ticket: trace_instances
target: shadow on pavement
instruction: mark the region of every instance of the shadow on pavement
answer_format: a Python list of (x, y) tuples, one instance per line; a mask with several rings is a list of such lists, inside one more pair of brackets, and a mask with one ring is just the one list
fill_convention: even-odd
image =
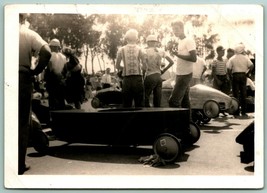
[[(54, 157), (73, 160), (89, 161), (96, 162), (110, 163), (135, 164), (141, 164), (137, 161), (141, 156), (145, 156), (150, 155), (154, 153), (152, 148), (144, 148), (117, 146), (118, 147), (107, 146), (103, 146), (83, 144), (63, 144), (65, 145), (49, 147), (47, 155)], [(32, 153), (27, 156), (33, 157), (37, 157), (39, 153)]]

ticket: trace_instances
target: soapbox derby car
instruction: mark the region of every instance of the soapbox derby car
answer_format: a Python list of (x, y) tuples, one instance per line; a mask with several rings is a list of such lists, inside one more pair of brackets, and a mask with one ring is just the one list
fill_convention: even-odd
[[(112, 107), (114, 108), (86, 109), (57, 110), (49, 112), (50, 118), (49, 127), (51, 127), (52, 132), (56, 139), (70, 143), (78, 143), (127, 146), (144, 146), (148, 145), (153, 147), (154, 152), (167, 162), (172, 162), (178, 158), (181, 154), (184, 146), (192, 145), (200, 139), (200, 130), (196, 123), (190, 122), (189, 115), (190, 117), (189, 109), (183, 108), (130, 108)], [(45, 140), (46, 134), (45, 132), (41, 137), (41, 144), (35, 144), (34, 149), (40, 153), (46, 153), (49, 149), (48, 139)]]
[[(208, 86), (200, 84), (190, 87), (190, 98), (192, 113), (192, 118), (195, 123), (207, 123), (213, 118), (218, 117), (219, 113), (226, 112), (230, 114), (234, 114), (239, 108), (238, 100), (218, 90)], [(111, 88), (99, 91), (93, 98), (91, 102), (92, 107), (97, 108), (102, 108), (110, 106), (119, 106), (122, 102), (121, 91)], [(162, 102), (161, 107), (169, 107), (168, 100), (172, 92), (172, 88), (162, 88)]]

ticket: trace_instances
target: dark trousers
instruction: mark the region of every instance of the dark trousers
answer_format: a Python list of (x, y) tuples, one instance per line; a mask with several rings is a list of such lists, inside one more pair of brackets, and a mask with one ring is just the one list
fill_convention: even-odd
[(161, 105), (162, 87), (162, 82), (161, 75), (158, 73), (154, 73), (156, 74), (152, 74), (148, 76), (147, 75), (144, 81), (145, 91), (145, 107), (150, 107), (150, 102), (149, 100), (152, 93), (153, 91), (153, 106), (156, 107), (160, 107)]
[(23, 72), (19, 72), (19, 118), (18, 139), (18, 145), (19, 143), (18, 152), (18, 156), (19, 160), (18, 161), (18, 165), (19, 173), (24, 170), (25, 164), (26, 153), (27, 149), (30, 130), (31, 112), (31, 105), (33, 86), (32, 79), (30, 75), (29, 70), (28, 72), (24, 70)]
[(64, 93), (65, 88), (63, 84), (57, 80), (55, 78), (54, 81), (47, 81), (47, 89), (49, 96), (48, 100), (49, 102), (49, 108), (52, 110), (60, 110), (65, 109), (65, 91)]
[(239, 100), (241, 108), (241, 113), (244, 114), (247, 112), (246, 101), (247, 93), (247, 89), (246, 84), (247, 78), (245, 73), (233, 73), (232, 87), (233, 95), (235, 98)]
[(192, 107), (190, 105), (189, 90), (190, 92), (190, 82), (192, 78), (192, 72), (191, 74), (185, 75), (176, 75), (176, 82), (170, 97), (169, 100), (169, 106), (171, 107), (188, 108)]
[(231, 91), (230, 85), (230, 81), (227, 76), (228, 75), (216, 75), (219, 80), (217, 81), (215, 78), (213, 81), (213, 87), (216, 89), (221, 91), (226, 94), (230, 94), (230, 89)]
[(122, 87), (123, 103), (123, 107), (132, 107), (133, 105), (133, 100), (134, 102), (134, 106), (137, 107), (143, 107), (144, 105), (144, 86), (143, 79), (141, 75), (134, 75), (132, 76), (127, 76), (123, 77)]

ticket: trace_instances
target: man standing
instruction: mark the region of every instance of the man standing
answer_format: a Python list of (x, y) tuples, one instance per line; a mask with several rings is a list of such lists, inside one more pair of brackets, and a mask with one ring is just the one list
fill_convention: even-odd
[[(227, 64), (228, 70), (230, 75), (231, 73), (232, 77), (232, 86), (233, 96), (237, 99), (239, 99), (241, 107), (241, 114), (246, 117), (249, 116), (245, 113), (247, 112), (246, 105), (247, 88), (246, 87), (247, 78), (247, 74), (251, 72), (253, 70), (254, 66), (250, 59), (249, 58), (245, 53), (245, 46), (242, 44), (238, 44), (235, 48), (235, 55), (230, 58)], [(238, 116), (239, 114), (239, 110), (236, 115)]]
[(197, 55), (197, 60), (195, 64), (193, 66), (193, 72), (192, 79), (190, 83), (190, 87), (191, 87), (197, 84), (201, 84), (203, 80), (203, 75), (206, 70), (207, 69), (205, 60), (201, 57)]
[(177, 58), (176, 77), (176, 82), (170, 97), (169, 100), (169, 106), (172, 107), (180, 107), (187, 108), (191, 109), (190, 104), (189, 96), (190, 86), (190, 82), (192, 78), (193, 69), (193, 65), (196, 61), (197, 60), (196, 49), (196, 45), (193, 39), (190, 38), (185, 36), (184, 30), (184, 26), (183, 22), (179, 21), (176, 21), (171, 24), (174, 35), (179, 38), (180, 42), (179, 40), (178, 50), (173, 53)]
[[(23, 24), (25, 20), (24, 16), (21, 13), (19, 16), (20, 25), (19, 30), (19, 104), (19, 131), (18, 136), (19, 147), (18, 154), (19, 152), (18, 167), (18, 174), (22, 174), (30, 168), (26, 165), (25, 160), (27, 148), (30, 129), (30, 124), (31, 104), (33, 88), (33, 76), (37, 75), (42, 72), (47, 65), (49, 61), (51, 56), (51, 52), (49, 47), (47, 43), (41, 38), (39, 34), (29, 29)], [(39, 53), (39, 58), (38, 63), (35, 69), (31, 70), (31, 60), (33, 52)]]
[(103, 88), (108, 88), (112, 86), (112, 78), (110, 73), (111, 69), (109, 68), (107, 68), (104, 75), (103, 75), (101, 79), (102, 87)]
[[(144, 89), (143, 74), (144, 66), (146, 66), (144, 54), (141, 49), (141, 47), (137, 45), (138, 37), (138, 33), (136, 29), (131, 29), (126, 32), (124, 39), (127, 41), (127, 44), (119, 49), (117, 53), (116, 64), (116, 68), (118, 72), (122, 71), (123, 80), (122, 81), (122, 89), (123, 103), (123, 107), (144, 107)], [(121, 66), (121, 61), (123, 61), (124, 66)]]
[(226, 66), (227, 60), (222, 57), (225, 55), (225, 48), (224, 50), (223, 46), (218, 46), (216, 49), (217, 54), (217, 58), (214, 60), (213, 61), (211, 65), (212, 67), (213, 86), (215, 89), (219, 90), (228, 95), (229, 93), (230, 95), (230, 82)]
[(45, 71), (45, 74), (46, 88), (48, 92), (49, 96), (49, 106), (50, 110), (61, 110), (65, 108), (64, 88), (63, 77), (62, 73), (64, 66), (67, 62), (66, 56), (65, 56), (60, 52), (61, 48), (60, 41), (57, 39), (52, 39), (49, 44), (52, 54), (48, 65)]

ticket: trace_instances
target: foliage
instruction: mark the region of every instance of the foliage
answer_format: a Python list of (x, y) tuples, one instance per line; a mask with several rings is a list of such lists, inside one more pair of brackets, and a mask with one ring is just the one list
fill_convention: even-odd
[(204, 29), (202, 34), (195, 35), (195, 39), (198, 48), (201, 48), (202, 52), (212, 49), (214, 43), (216, 43), (218, 34), (212, 34), (212, 26), (207, 24), (208, 17), (205, 15), (174, 15), (168, 14), (162, 15), (150, 14), (146, 15), (110, 14), (105, 15), (93, 14), (86, 15), (78, 14), (36, 14), (34, 13), (29, 15), (28, 19), (31, 25), (30, 27), (37, 31), (48, 43), (51, 39), (55, 38), (59, 39), (63, 46), (68, 46), (75, 50), (79, 57), (83, 53), (86, 59), (85, 64), (86, 70), (88, 73), (87, 62), (87, 56), (91, 58), (92, 71), (94, 74), (94, 68), (93, 63), (96, 56), (99, 62), (99, 55), (103, 61), (104, 59), (104, 54), (108, 56), (109, 59), (115, 63), (117, 51), (119, 47), (125, 44), (123, 37), (126, 31), (131, 28), (135, 28), (139, 33), (139, 43), (145, 46), (145, 40), (148, 35), (153, 34), (157, 35), (158, 39), (165, 47), (167, 51), (171, 51), (177, 47), (177, 43), (172, 33), (171, 27), (171, 22), (177, 19), (179, 19), (192, 26), (193, 29)]

